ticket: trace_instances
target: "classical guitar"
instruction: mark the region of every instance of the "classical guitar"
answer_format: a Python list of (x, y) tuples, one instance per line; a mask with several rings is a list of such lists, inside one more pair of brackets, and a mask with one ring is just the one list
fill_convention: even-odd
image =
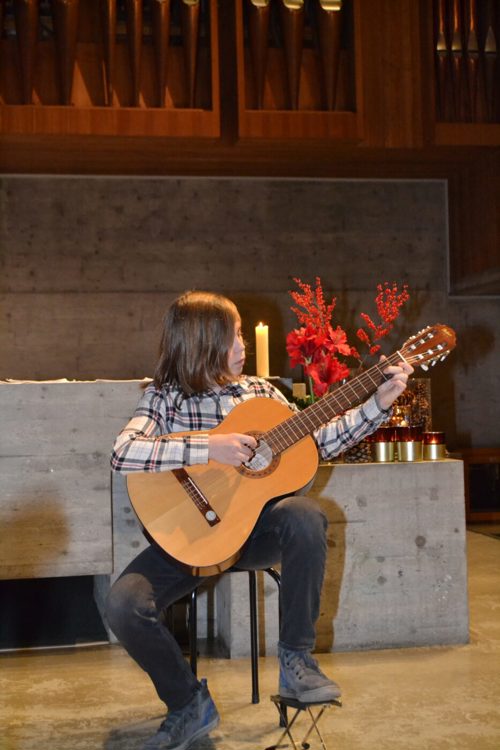
[(242, 547), (251, 533), (262, 510), (269, 500), (280, 495), (291, 494), (311, 481), (318, 467), (318, 451), (311, 434), (319, 427), (373, 394), (384, 377), (383, 370), (390, 364), (396, 364), (404, 360), (414, 366), (427, 367), (445, 358), (455, 345), (455, 334), (448, 326), (438, 324), (427, 328), (407, 340), (403, 346), (382, 363), (377, 364), (297, 413), (278, 401), (267, 398), (253, 398), (236, 406), (212, 433), (246, 433), (254, 436), (258, 442), (253, 459), (237, 468), (210, 460), (207, 464), (156, 473), (135, 472), (127, 476), (128, 492), (137, 516), (148, 533), (169, 555), (194, 574), (204, 576), (224, 571), (237, 561)]

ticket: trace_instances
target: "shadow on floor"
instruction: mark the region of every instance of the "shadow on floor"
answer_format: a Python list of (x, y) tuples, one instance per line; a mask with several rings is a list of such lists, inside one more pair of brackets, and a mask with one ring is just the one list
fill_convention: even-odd
[[(140, 750), (148, 739), (156, 733), (163, 717), (157, 717), (157, 718), (128, 725), (111, 731), (103, 746), (104, 750)], [(212, 737), (205, 737), (194, 743), (191, 747), (195, 750), (216, 750), (217, 745)]]

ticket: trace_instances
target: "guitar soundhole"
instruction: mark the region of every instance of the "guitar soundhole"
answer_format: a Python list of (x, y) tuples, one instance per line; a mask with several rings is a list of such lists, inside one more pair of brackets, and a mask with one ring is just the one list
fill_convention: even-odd
[(274, 455), (270, 446), (263, 440), (259, 438), (259, 433), (251, 432), (247, 434), (250, 434), (258, 440), (258, 445), (251, 459), (237, 468), (240, 473), (249, 478), (261, 478), (270, 474), (274, 471), (280, 460), (279, 456)]

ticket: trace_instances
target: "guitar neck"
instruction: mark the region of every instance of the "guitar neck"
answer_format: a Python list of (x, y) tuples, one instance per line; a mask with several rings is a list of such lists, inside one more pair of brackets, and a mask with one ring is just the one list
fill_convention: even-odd
[(405, 359), (400, 353), (396, 352), (381, 363), (372, 367), (294, 415), (265, 433), (262, 438), (271, 448), (275, 455), (279, 454), (330, 421), (336, 416), (357, 405), (375, 392), (381, 381), (386, 378), (383, 371), (388, 365), (397, 363)]

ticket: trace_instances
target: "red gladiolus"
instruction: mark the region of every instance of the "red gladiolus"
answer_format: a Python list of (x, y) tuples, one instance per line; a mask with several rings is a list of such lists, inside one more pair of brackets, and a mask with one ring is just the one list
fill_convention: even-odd
[(311, 325), (292, 330), (287, 336), (287, 341), (286, 346), (291, 362), (292, 367), (305, 364), (306, 362), (311, 361), (316, 351), (325, 345), (325, 335), (315, 330)]
[(338, 325), (334, 330), (329, 323), (327, 326), (327, 334), (324, 345), (327, 349), (333, 353), (337, 352), (345, 356), (353, 356), (353, 348), (348, 344), (346, 332)]
[(305, 366), (304, 371), (306, 375), (312, 379), (314, 395), (320, 397), (326, 393), (331, 385), (349, 376), (349, 368), (335, 357), (327, 356), (322, 356), (318, 361)]

